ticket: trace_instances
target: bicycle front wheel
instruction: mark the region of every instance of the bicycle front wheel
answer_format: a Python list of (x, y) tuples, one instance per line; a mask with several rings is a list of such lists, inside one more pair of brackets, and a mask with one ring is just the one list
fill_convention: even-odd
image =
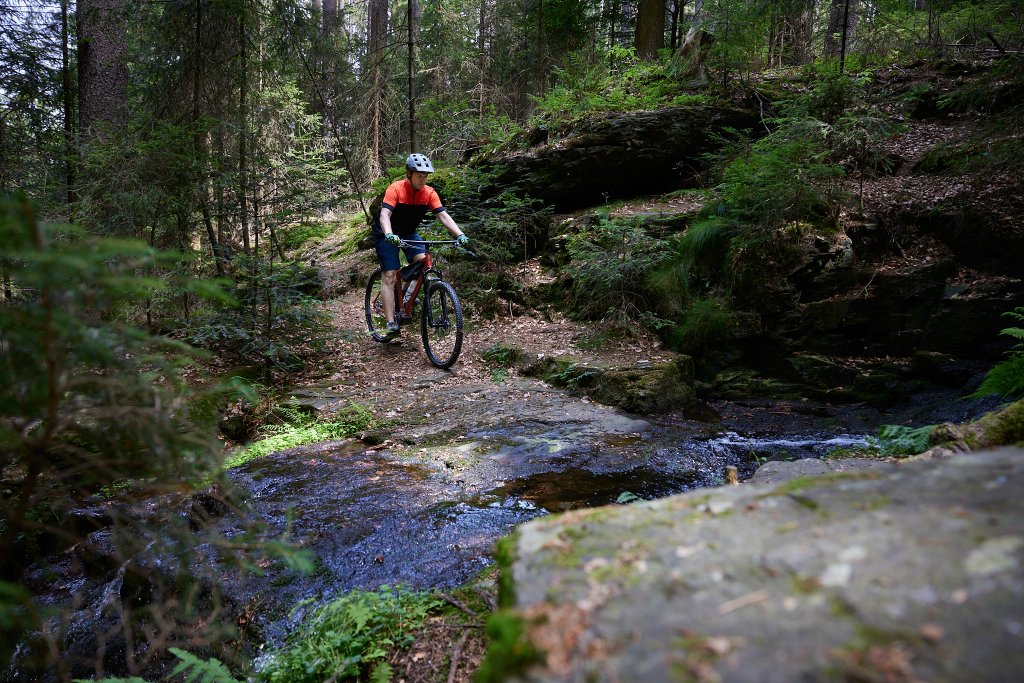
[(460, 301), (451, 285), (444, 281), (437, 280), (428, 282), (423, 301), (421, 331), (424, 350), (431, 363), (441, 369), (450, 368), (457, 360), (461, 350), (463, 333), (463, 313)]
[(382, 289), (382, 271), (378, 268), (370, 277), (366, 287), (364, 304), (367, 327), (374, 341), (383, 342), (387, 340), (386, 319), (381, 293)]

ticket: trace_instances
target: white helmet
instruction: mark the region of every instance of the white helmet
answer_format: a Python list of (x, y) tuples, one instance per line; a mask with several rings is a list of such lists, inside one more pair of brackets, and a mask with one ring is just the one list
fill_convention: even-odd
[(407, 171), (413, 171), (429, 173), (434, 173), (434, 168), (430, 159), (424, 155), (416, 153), (408, 155), (406, 166)]

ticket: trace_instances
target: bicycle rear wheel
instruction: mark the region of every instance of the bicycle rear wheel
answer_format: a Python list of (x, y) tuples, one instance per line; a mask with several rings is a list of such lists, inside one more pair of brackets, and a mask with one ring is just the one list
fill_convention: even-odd
[(442, 369), (450, 368), (457, 360), (461, 350), (463, 331), (463, 313), (460, 301), (451, 285), (443, 281), (436, 280), (428, 282), (423, 301), (421, 331), (424, 350), (431, 363)]
[(366, 320), (368, 329), (373, 339), (380, 342), (387, 341), (386, 319), (384, 311), (383, 300), (381, 295), (382, 287), (382, 271), (378, 268), (370, 277), (366, 287), (364, 303)]

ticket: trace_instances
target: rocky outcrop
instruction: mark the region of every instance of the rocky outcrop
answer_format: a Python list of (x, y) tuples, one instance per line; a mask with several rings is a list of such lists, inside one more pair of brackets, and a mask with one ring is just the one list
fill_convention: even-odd
[(704, 155), (717, 149), (721, 143), (715, 137), (727, 128), (752, 129), (758, 120), (754, 113), (723, 104), (673, 107), (654, 111), (601, 113), (546, 128), (538, 128), (526, 133), (529, 149), (512, 151), (502, 148), (475, 161), (478, 165), (498, 168), (492, 191), (514, 187), (558, 210), (601, 205), (612, 199), (648, 194), (693, 185), (696, 177), (707, 165)]
[(502, 544), (504, 627), (492, 650), (508, 681), (662, 681), (935, 680), (1016, 680), (1024, 666), (1024, 651), (1019, 646), (1024, 620), (1024, 449), (1006, 448), (942, 460), (801, 477), (773, 484), (746, 484), (690, 493), (646, 503), (576, 511), (528, 522)]
[(963, 424), (945, 423), (936, 426), (929, 436), (930, 449), (912, 458), (918, 460), (923, 460), (949, 457), (957, 454), (998, 445), (1022, 443), (1024, 439), (1024, 398), (1001, 409), (992, 412), (975, 421)]
[(553, 356), (533, 353), (511, 346), (503, 346), (500, 351), (509, 363), (516, 366), (524, 375), (541, 379), (555, 386), (580, 392), (598, 403), (619, 408), (628, 412), (643, 415), (685, 410), (696, 402), (692, 358), (681, 354), (672, 360), (663, 362), (638, 361), (634, 363), (611, 363), (597, 359), (569, 356)]

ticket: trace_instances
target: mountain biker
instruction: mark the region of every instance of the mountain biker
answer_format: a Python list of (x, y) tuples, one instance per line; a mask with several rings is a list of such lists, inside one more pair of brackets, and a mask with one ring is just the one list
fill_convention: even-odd
[[(430, 159), (422, 154), (412, 153), (407, 157), (405, 178), (394, 182), (386, 190), (379, 213), (374, 222), (374, 234), (376, 238), (376, 249), (382, 272), (382, 288), (381, 293), (387, 325), (387, 334), (390, 339), (399, 334), (399, 326), (395, 318), (394, 288), (400, 264), (399, 247), (401, 240), (422, 240), (417, 233), (418, 224), (429, 209), (455, 238), (460, 247), (469, 244), (469, 239), (446, 210), (435, 190), (426, 184), (429, 174), (435, 171)], [(401, 248), (410, 264), (423, 259), (426, 251), (425, 246), (416, 244)]]

